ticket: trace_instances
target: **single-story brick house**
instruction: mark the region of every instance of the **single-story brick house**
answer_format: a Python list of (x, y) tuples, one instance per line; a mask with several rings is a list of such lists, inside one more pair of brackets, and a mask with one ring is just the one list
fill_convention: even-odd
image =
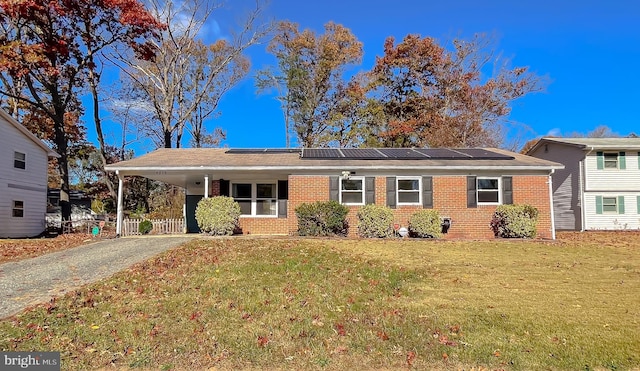
[(405, 226), (413, 213), (424, 208), (436, 208), (441, 216), (450, 218), (451, 226), (446, 236), (450, 238), (493, 238), (489, 224), (496, 207), (501, 204), (529, 204), (539, 209), (538, 238), (554, 238), (551, 184), (551, 174), (564, 165), (495, 148), (443, 149), (403, 149), (399, 148), (361, 149), (159, 149), (140, 157), (107, 166), (107, 171), (115, 171), (119, 178), (118, 229), (122, 219), (122, 179), (126, 176), (141, 176), (183, 187), (186, 192), (185, 216), (189, 233), (199, 231), (194, 216), (196, 204), (201, 198), (219, 195), (229, 195), (239, 202), (243, 213), (239, 224), (244, 234), (295, 234), (297, 229), (296, 207), (303, 203), (334, 199), (351, 207), (349, 215), (350, 235), (357, 235), (356, 210), (369, 202), (393, 208), (397, 224)]

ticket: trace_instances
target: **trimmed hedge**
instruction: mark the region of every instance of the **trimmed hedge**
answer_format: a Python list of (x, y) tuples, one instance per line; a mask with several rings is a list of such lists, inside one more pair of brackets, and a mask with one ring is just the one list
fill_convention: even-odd
[(318, 201), (313, 203), (304, 203), (298, 206), (295, 210), (298, 222), (298, 234), (301, 236), (346, 236), (348, 232), (348, 224), (346, 218), (349, 208), (335, 201)]
[(494, 214), (490, 225), (496, 237), (509, 238), (534, 238), (537, 233), (537, 228), (538, 210), (533, 206), (522, 204), (524, 205), (502, 205), (498, 206)]
[(442, 224), (438, 210), (422, 210), (415, 213), (410, 217), (408, 227), (411, 236), (421, 238), (440, 238), (442, 235)]
[(232, 235), (239, 226), (239, 218), (241, 214), (241, 210), (239, 204), (230, 197), (224, 196), (218, 196), (214, 197), (201, 199), (198, 203), (195, 212), (195, 217), (198, 225), (202, 232), (214, 235)]
[(391, 237), (393, 234), (393, 222), (394, 216), (393, 212), (389, 207), (372, 204), (368, 204), (360, 208), (357, 213), (358, 221), (358, 232), (359, 236), (367, 238), (382, 238)]
[(144, 235), (148, 234), (152, 231), (153, 227), (153, 223), (149, 220), (144, 219), (146, 220), (141, 221), (138, 228), (138, 232)]

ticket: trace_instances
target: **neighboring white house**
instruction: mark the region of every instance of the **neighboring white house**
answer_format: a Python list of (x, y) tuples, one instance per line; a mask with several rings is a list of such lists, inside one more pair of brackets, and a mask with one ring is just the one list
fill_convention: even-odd
[(58, 157), (50, 148), (2, 109), (0, 111), (0, 238), (13, 238), (37, 236), (44, 231), (47, 202), (47, 179), (48, 157)]
[(526, 153), (531, 156), (564, 164), (565, 168), (557, 171), (552, 175), (555, 223), (556, 230), (611, 230), (640, 229), (640, 138), (542, 138)]

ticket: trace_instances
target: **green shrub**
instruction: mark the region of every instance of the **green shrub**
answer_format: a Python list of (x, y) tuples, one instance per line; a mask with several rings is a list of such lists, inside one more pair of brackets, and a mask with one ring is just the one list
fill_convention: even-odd
[(495, 236), (505, 238), (535, 238), (537, 231), (537, 225), (538, 211), (535, 207), (528, 205), (501, 205), (497, 207), (490, 224)]
[(195, 217), (198, 225), (202, 232), (214, 235), (232, 235), (239, 225), (238, 221), (241, 214), (241, 210), (239, 204), (230, 197), (224, 196), (218, 196), (214, 197), (201, 199), (198, 203), (195, 212)]
[(150, 220), (146, 220), (146, 219), (139, 223), (138, 232), (144, 235), (147, 234), (151, 232), (153, 228), (153, 224)]
[(295, 210), (298, 221), (298, 234), (301, 236), (330, 236), (335, 235), (342, 236), (346, 236), (348, 232), (348, 224), (346, 218), (349, 208), (335, 201), (319, 201), (312, 203), (304, 203), (298, 206)]
[(442, 223), (439, 214), (437, 210), (422, 210), (413, 214), (410, 218), (408, 228), (411, 236), (422, 238), (440, 238), (442, 234)]
[(393, 234), (393, 221), (394, 217), (393, 212), (389, 207), (372, 204), (368, 204), (360, 208), (357, 214), (358, 220), (358, 232), (359, 236), (367, 238), (380, 238), (391, 237)]

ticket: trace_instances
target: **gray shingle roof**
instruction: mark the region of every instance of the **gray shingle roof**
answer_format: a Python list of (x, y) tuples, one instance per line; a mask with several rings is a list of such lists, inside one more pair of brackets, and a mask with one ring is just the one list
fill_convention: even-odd
[(640, 149), (640, 138), (557, 138), (545, 137), (539, 141), (543, 141), (568, 144), (583, 147), (585, 148), (590, 147), (606, 149)]

